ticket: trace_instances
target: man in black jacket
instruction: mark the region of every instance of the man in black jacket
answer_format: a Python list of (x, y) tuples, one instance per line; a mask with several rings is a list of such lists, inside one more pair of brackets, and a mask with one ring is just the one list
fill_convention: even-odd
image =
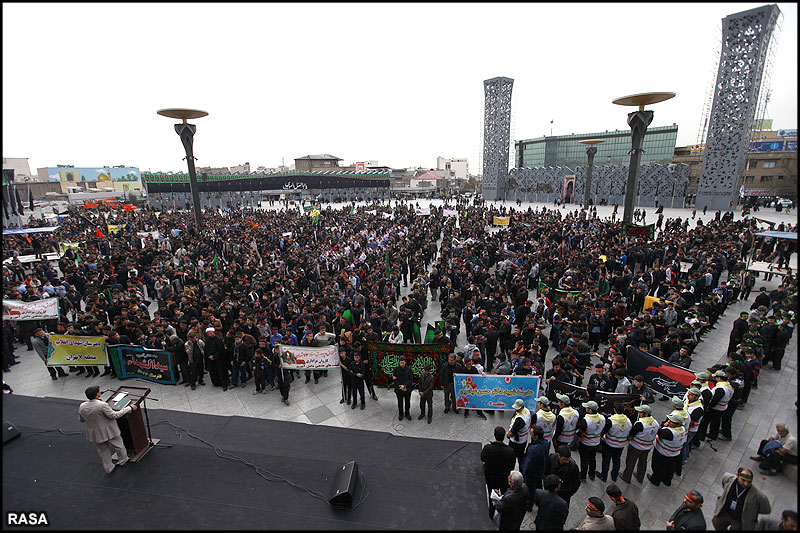
[(646, 387), (644, 383), (644, 377), (641, 375), (636, 375), (633, 380), (633, 382), (628, 388), (627, 394), (637, 394), (640, 396), (640, 400), (645, 404), (654, 403), (655, 400), (652, 393), (649, 388)]
[(504, 531), (518, 531), (524, 518), (526, 510), (526, 503), (528, 500), (528, 490), (524, 483), (524, 478), (522, 474), (515, 470), (508, 475), (509, 490), (498, 500), (494, 504), (494, 508), (499, 514), (499, 530)]
[(419, 397), (420, 414), (417, 420), (421, 420), (425, 417), (426, 407), (427, 406), (427, 422), (429, 425), (432, 421), (432, 414), (433, 408), (432, 403), (434, 382), (434, 378), (430, 371), (432, 366), (428, 365), (424, 365), (422, 376), (420, 376), (418, 389)]
[(613, 392), (611, 384), (611, 379), (605, 372), (603, 363), (597, 363), (595, 366), (595, 373), (589, 378), (588, 385), (594, 385), (597, 391), (609, 392)]
[(449, 412), (452, 406), (453, 411), (458, 414), (455, 394), (454, 389), (454, 383), (453, 376), (457, 373), (463, 373), (464, 369), (460, 362), (456, 362), (456, 355), (452, 353), (448, 355), (448, 363), (444, 365), (440, 371), (440, 381), (443, 387), (444, 391), (445, 414)]
[(667, 531), (686, 530), (695, 530), (706, 531), (706, 522), (702, 513), (703, 496), (695, 490), (690, 490), (684, 497), (682, 504), (672, 515), (666, 525)]
[(768, 310), (771, 304), (771, 300), (768, 295), (765, 287), (761, 287), (758, 295), (755, 299), (754, 303), (750, 307), (751, 310), (756, 309), (760, 306), (765, 306)]
[(180, 374), (181, 380), (178, 384), (183, 384), (187, 387), (190, 386), (190, 374), (188, 360), (183, 340), (177, 334), (170, 336), (168, 345), (166, 349), (173, 354), (174, 363)]
[(253, 352), (248, 344), (244, 342), (242, 332), (236, 332), (232, 356), (232, 386), (236, 388), (240, 379), (241, 381), (241, 389), (246, 387), (247, 376), (246, 372), (251, 363)]
[(558, 476), (554, 474), (550, 474), (544, 478), (543, 485), (545, 490), (539, 489), (534, 490), (533, 501), (538, 506), (538, 511), (534, 522), (537, 531), (556, 530), (563, 530), (564, 526), (569, 510), (567, 503), (557, 494), (561, 484)]
[(570, 498), (577, 492), (581, 485), (579, 468), (577, 464), (571, 457), (571, 452), (568, 446), (564, 445), (559, 445), (556, 453), (551, 454), (548, 458), (545, 471), (545, 477), (552, 474), (557, 475), (560, 480), (560, 485), (556, 492), (569, 506)]
[(729, 344), (727, 349), (727, 353), (737, 352), (738, 345), (742, 342), (744, 334), (749, 331), (748, 319), (749, 313), (746, 311), (742, 311), (739, 318), (734, 321), (729, 338)]
[(360, 407), (361, 411), (365, 409), (365, 397), (364, 380), (367, 372), (366, 365), (361, 359), (360, 346), (353, 353), (353, 358), (348, 367), (352, 392), (352, 404), (351, 409), (355, 409), (357, 405), (357, 399), (360, 394)]
[[(480, 373), (474, 365), (473, 360), (467, 357), (465, 360), (465, 368), (463, 372), (467, 374), (480, 375)], [(479, 409), (475, 409), (476, 413), (478, 417), (484, 420), (487, 420), (486, 415)], [(470, 411), (464, 407), (464, 417), (467, 418)]]
[(491, 490), (497, 489), (503, 494), (508, 488), (508, 475), (514, 467), (516, 460), (516, 456), (510, 446), (504, 443), (505, 430), (501, 425), (494, 428), (494, 434), (495, 440), (484, 446), (482, 450), (480, 458), (484, 465), (484, 473), (487, 487)]
[(405, 415), (406, 420), (411, 420), (410, 411), (410, 399), (413, 386), (413, 374), (411, 368), (406, 365), (406, 360), (405, 356), (400, 356), (399, 361), (399, 365), (393, 370), (393, 384), (398, 403), (399, 415), (398, 420), (402, 420)]
[(624, 531), (639, 530), (641, 525), (638, 508), (636, 504), (631, 500), (622, 496), (622, 491), (617, 485), (612, 483), (606, 489), (606, 493), (615, 505), (611, 513), (616, 530)]

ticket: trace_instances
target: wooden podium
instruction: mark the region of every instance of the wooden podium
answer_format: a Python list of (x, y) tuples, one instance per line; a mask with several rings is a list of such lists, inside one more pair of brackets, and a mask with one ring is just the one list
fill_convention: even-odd
[(142, 417), (142, 410), (147, 408), (142, 405), (152, 389), (143, 387), (121, 386), (106, 400), (113, 408), (118, 401), (130, 400), (130, 404), (135, 404), (138, 408), (123, 417), (117, 419), (123, 441), (128, 452), (132, 457), (128, 460), (136, 464), (160, 439), (150, 439)]

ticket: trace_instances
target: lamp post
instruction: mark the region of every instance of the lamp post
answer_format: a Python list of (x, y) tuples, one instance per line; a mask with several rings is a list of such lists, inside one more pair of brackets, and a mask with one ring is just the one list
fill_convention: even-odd
[(168, 117), (182, 120), (181, 124), (175, 124), (175, 130), (181, 139), (185, 149), (190, 181), (190, 190), (192, 197), (195, 223), (198, 233), (201, 228), (201, 210), (198, 185), (197, 180), (194, 162), (193, 149), (193, 137), (196, 130), (196, 126), (192, 124), (188, 124), (186, 120), (200, 118), (208, 115), (206, 111), (191, 109), (171, 108), (167, 109), (158, 110), (157, 114)]
[(653, 111), (645, 111), (644, 107), (649, 104), (655, 104), (675, 97), (675, 92), (652, 92), (631, 95), (615, 99), (612, 103), (619, 105), (632, 106), (638, 106), (638, 110), (628, 114), (627, 122), (632, 131), (632, 145), (628, 179), (626, 185), (624, 203), (623, 223), (628, 223), (632, 221), (634, 202), (634, 196), (636, 192), (636, 185), (641, 157), (643, 140), (646, 131), (653, 118)]
[(600, 139), (591, 139), (589, 140), (585, 140), (579, 141), (581, 144), (588, 145), (586, 152), (588, 159), (588, 166), (587, 166), (585, 183), (583, 204), (585, 209), (588, 207), (591, 189), (590, 190), (594, 158), (598, 148), (594, 145), (606, 142)]

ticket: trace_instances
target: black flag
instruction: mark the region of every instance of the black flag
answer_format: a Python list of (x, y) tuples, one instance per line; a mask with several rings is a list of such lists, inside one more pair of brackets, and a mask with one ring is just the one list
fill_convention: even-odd
[(689, 369), (681, 367), (634, 347), (627, 347), (627, 357), (626, 361), (629, 373), (634, 375), (641, 374), (644, 378), (647, 385), (653, 390), (668, 396), (678, 395), (682, 396), (690, 386), (695, 377), (695, 373)]
[(21, 202), (19, 194), (18, 189), (15, 188), (15, 193), (17, 205), (17, 208), (19, 215), (24, 215), (24, 210), (22, 202)]
[(6, 196), (6, 187), (3, 187), (3, 192), (2, 196), (3, 208), (5, 218), (9, 218), (8, 208), (8, 204)]
[(34, 205), (34, 199), (31, 188), (30, 190), (29, 188), (29, 209), (33, 212), (35, 208)]
[[(10, 198), (10, 202), (13, 215), (17, 215), (16, 204), (14, 199), (13, 196)], [(11, 188), (8, 188), (9, 195), (11, 196)], [(5, 200), (5, 196), (4, 194), (4, 198)]]

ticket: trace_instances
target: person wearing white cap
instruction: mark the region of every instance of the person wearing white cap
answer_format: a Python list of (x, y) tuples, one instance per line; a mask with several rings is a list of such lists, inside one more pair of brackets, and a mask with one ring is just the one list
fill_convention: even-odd
[[(689, 416), (688, 412), (684, 409), (685, 405), (683, 399), (677, 396), (673, 396), (671, 399), (673, 409), (670, 414), (675, 414), (682, 418), (684, 430), (688, 432), (689, 422)], [(661, 423), (663, 424), (666, 420)]]
[(226, 363), (226, 352), (224, 344), (221, 338), (215, 334), (216, 330), (213, 326), (205, 329), (205, 348), (204, 353), (206, 360), (206, 366), (213, 386), (217, 387), (222, 386), (227, 390), (228, 382), (228, 373)]
[[(711, 400), (709, 403), (709, 413), (710, 417), (708, 427), (708, 433), (706, 437), (707, 440), (716, 440), (718, 437), (723, 414), (726, 410), (729, 402), (733, 395), (733, 389), (728, 381), (727, 374), (722, 370), (718, 370), (713, 374), (716, 381)], [(732, 440), (727, 437), (720, 440)]]
[(532, 427), (538, 427), (542, 428), (543, 434), (543, 440), (547, 442), (548, 448), (553, 436), (553, 432), (556, 424), (556, 416), (550, 409), (550, 399), (546, 396), (541, 396), (536, 398), (537, 411), (532, 416)]
[(574, 439), (579, 418), (579, 414), (575, 409), (570, 406), (570, 397), (556, 392), (556, 397), (558, 401), (559, 408), (552, 440), (554, 448), (557, 451), (559, 445), (570, 445)]
[(590, 480), (594, 480), (596, 467), (596, 454), (600, 449), (601, 433), (603, 428), (605, 427), (606, 419), (604, 415), (597, 413), (599, 406), (595, 401), (589, 401), (581, 404), (586, 410), (586, 414), (580, 420), (578, 424), (579, 439), (580, 439), (579, 449), (581, 473), (581, 481), (586, 481), (587, 472)]
[(674, 470), (675, 458), (679, 458), (684, 443), (686, 439), (686, 434), (683, 427), (683, 421), (680, 416), (673, 414), (668, 415), (666, 425), (660, 429), (656, 435), (653, 457), (651, 462), (652, 474), (648, 474), (647, 478), (657, 487), (663, 482), (667, 486), (671, 486), (671, 481), (674, 474)]
[(514, 451), (521, 470), (523, 464), (525, 451), (529, 438), (529, 433), (532, 421), (532, 416), (529, 410), (525, 407), (525, 403), (523, 399), (517, 397), (512, 406), (515, 412), (512, 417), (510, 425), (506, 435), (509, 440), (509, 444)]
[[(674, 409), (670, 414), (678, 415), (681, 418), (684, 431), (686, 434), (686, 439), (684, 443), (684, 448), (691, 445), (688, 444), (688, 433), (690, 422), (690, 417), (688, 411), (685, 410), (685, 404), (683, 399), (677, 396), (672, 396), (671, 401)], [(674, 471), (675, 475), (680, 476), (682, 475), (682, 469), (683, 463), (682, 459), (683, 455), (683, 450), (680, 455), (674, 459)], [(662, 426), (666, 423), (665, 419)]]
[(687, 429), (687, 439), (681, 455), (681, 466), (685, 465), (691, 450), (691, 444), (698, 431), (700, 423), (703, 417), (704, 413), (700, 390), (696, 387), (692, 387), (688, 389), (686, 394), (685, 409), (689, 416), (689, 425)]
[(704, 415), (702, 419), (696, 435), (691, 445), (697, 449), (705, 438), (710, 420), (709, 409), (710, 411), (710, 403), (713, 396), (713, 380), (708, 372), (704, 371), (696, 374), (697, 381), (700, 382), (699, 388), (701, 395), (701, 399), (704, 410)]
[(640, 413), (637, 421), (633, 424), (629, 433), (629, 444), (627, 452), (625, 469), (618, 477), (629, 484), (635, 467), (636, 469), (636, 477), (639, 483), (643, 483), (647, 467), (647, 458), (650, 451), (653, 447), (659, 427), (658, 423), (652, 416), (652, 411), (650, 406), (646, 404), (642, 404), (633, 408)]
[(611, 477), (612, 481), (616, 481), (620, 467), (620, 460), (623, 449), (627, 442), (632, 425), (628, 417), (624, 412), (622, 402), (615, 401), (613, 405), (614, 413), (608, 417), (602, 431), (601, 449), (602, 461), (602, 471), (595, 474), (605, 483), (611, 464)]

